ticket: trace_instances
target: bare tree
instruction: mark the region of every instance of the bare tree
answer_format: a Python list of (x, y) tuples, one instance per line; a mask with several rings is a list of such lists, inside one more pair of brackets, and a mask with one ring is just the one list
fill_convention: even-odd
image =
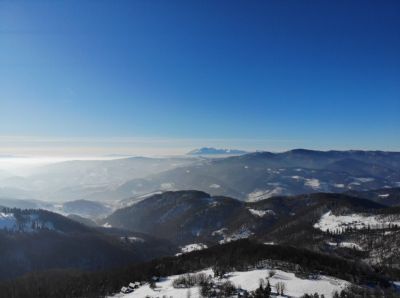
[(286, 284), (283, 282), (280, 282), (276, 283), (275, 287), (278, 294), (280, 295), (284, 295), (284, 294), (286, 291)]

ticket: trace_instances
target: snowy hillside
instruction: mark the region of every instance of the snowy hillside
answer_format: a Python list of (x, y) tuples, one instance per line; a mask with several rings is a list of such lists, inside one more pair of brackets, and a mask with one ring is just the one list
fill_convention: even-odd
[[(281, 153), (257, 152), (227, 157), (227, 155), (232, 155), (233, 151), (221, 150), (218, 155), (213, 147), (200, 150), (196, 150), (189, 154), (197, 156), (220, 157), (200, 160), (196, 163), (185, 165), (161, 172), (139, 179), (133, 179), (116, 188), (113, 197), (127, 198), (159, 190), (166, 190), (165, 186), (169, 186), (168, 190), (194, 189), (209, 192), (213, 195), (233, 197), (241, 200), (253, 202), (279, 195), (293, 195), (317, 192), (333, 192), (362, 191), (398, 187), (400, 180), (400, 153), (358, 151), (329, 151), (293, 150)], [(394, 204), (396, 200), (389, 198), (387, 200)], [(389, 194), (388, 191), (381, 194)]]
[[(297, 277), (292, 273), (279, 270), (260, 269), (256, 270), (241, 272), (233, 272), (226, 274), (224, 278), (211, 278), (215, 284), (221, 284), (229, 280), (236, 288), (248, 291), (254, 291), (259, 287), (261, 278), (265, 283), (268, 277), (273, 293), (276, 292), (276, 285), (280, 283), (284, 283), (286, 288), (284, 294), (293, 297), (300, 297), (306, 293), (315, 293), (324, 294), (325, 297), (332, 297), (332, 293), (336, 291), (340, 291), (351, 284), (346, 281), (335, 278), (326, 276), (319, 276), (315, 279), (304, 279)], [(176, 275), (163, 278), (158, 282), (156, 282), (156, 286), (153, 290), (149, 284), (142, 285), (131, 293), (127, 294), (118, 294), (112, 297), (122, 297), (126, 298), (141, 297), (167, 297), (182, 298), (191, 297), (201, 297), (199, 287), (183, 288), (174, 288), (173, 281), (184, 275)], [(207, 269), (197, 273), (203, 273), (207, 276), (213, 276), (213, 270)]]
[(356, 214), (342, 215), (336, 216), (330, 211), (321, 217), (321, 219), (313, 227), (325, 231), (332, 231), (343, 232), (346, 228), (359, 229), (364, 229), (368, 228), (373, 229), (378, 229), (387, 228), (391, 226), (400, 226), (400, 215), (370, 215)]
[(178, 256), (182, 254), (187, 253), (194, 251), (205, 249), (207, 248), (207, 245), (206, 245), (202, 243), (192, 243), (194, 244), (190, 244), (180, 247), (181, 252), (176, 254), (176, 256)]
[(54, 229), (52, 223), (44, 221), (40, 219), (38, 214), (16, 214), (11, 212), (7, 212), (3, 211), (4, 212), (0, 212), (0, 230), (15, 231), (32, 232), (39, 229)]

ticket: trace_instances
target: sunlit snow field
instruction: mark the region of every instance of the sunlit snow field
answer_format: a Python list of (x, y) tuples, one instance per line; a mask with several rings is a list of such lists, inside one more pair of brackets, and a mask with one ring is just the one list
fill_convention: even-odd
[[(336, 291), (340, 291), (351, 284), (346, 281), (331, 277), (321, 276), (319, 280), (301, 279), (297, 277), (292, 273), (279, 270), (275, 270), (275, 275), (269, 279), (274, 293), (274, 286), (279, 282), (285, 282), (287, 289), (285, 294), (294, 297), (300, 297), (306, 293), (316, 293), (323, 294), (327, 297), (332, 297), (332, 293)], [(189, 293), (191, 298), (201, 297), (199, 291), (199, 287), (195, 287), (188, 289), (175, 288), (172, 286), (173, 280), (181, 275), (175, 275), (164, 278), (156, 284), (157, 288), (152, 290), (148, 284), (143, 285), (132, 293), (128, 294), (117, 294), (112, 297), (122, 297), (126, 298), (141, 297), (159, 297), (188, 298)], [(227, 278), (220, 280), (214, 278), (214, 282), (230, 280), (236, 286), (248, 291), (252, 291), (258, 288), (260, 279), (268, 278), (270, 270), (266, 269), (260, 269), (249, 271), (228, 273)], [(213, 276), (213, 272), (210, 268), (199, 272)]]

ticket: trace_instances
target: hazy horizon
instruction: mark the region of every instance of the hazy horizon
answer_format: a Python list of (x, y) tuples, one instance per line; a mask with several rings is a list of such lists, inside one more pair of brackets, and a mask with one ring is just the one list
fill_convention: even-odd
[[(86, 154), (65, 154), (63, 155), (59, 152), (55, 154), (43, 154), (43, 151), (38, 154), (32, 154), (33, 150), (25, 151), (30, 153), (28, 154), (0, 154), (0, 171), (4, 171), (15, 175), (24, 176), (31, 174), (31, 172), (41, 166), (68, 161), (94, 161), (122, 159), (132, 157), (166, 158), (169, 157), (189, 157), (191, 156), (186, 154), (194, 149), (197, 149), (207, 147), (218, 149), (234, 149), (243, 150), (243, 148), (219, 147), (214, 147), (207, 145), (189, 148), (179, 148), (175, 151), (165, 152), (162, 148), (151, 154), (152, 150), (148, 148), (143, 148), (138, 151), (127, 151), (133, 153), (119, 153), (91, 154), (89, 150)], [(292, 148), (288, 148), (276, 150), (260, 149), (245, 150), (250, 153), (258, 151), (261, 152), (270, 152), (277, 153), (284, 152), (296, 149), (301, 149), (321, 151), (329, 151), (334, 150), (343, 151), (354, 150), (377, 151), (400, 152), (395, 150), (377, 150), (354, 148), (329, 148), (312, 148), (294, 147)], [(218, 157), (212, 155), (209, 157)]]
[(7, 160), (11, 161), (15, 160), (21, 163), (25, 160), (29, 159), (62, 161), (71, 160), (101, 160), (131, 157), (159, 157), (182, 156), (193, 150), (201, 148), (210, 148), (232, 150), (241, 150), (249, 152), (271, 152), (275, 153), (284, 152), (296, 149), (300, 149), (320, 151), (375, 151), (398, 152), (400, 150), (388, 150), (380, 148), (369, 148), (347, 147), (334, 148), (330, 147), (311, 147), (297, 146), (277, 149), (272, 147), (262, 148), (253, 148), (221, 146), (212, 146), (205, 144), (204, 146), (171, 148), (156, 148), (152, 147), (144, 148), (129, 148), (125, 147), (120, 150), (116, 149), (111, 151), (107, 148), (98, 147), (94, 148), (86, 148), (82, 152), (80, 147), (72, 148), (64, 148), (61, 150), (55, 150), (51, 148), (35, 148), (33, 151), (32, 148), (25, 148), (22, 150), (8, 151), (10, 150), (1, 150), (0, 157), (0, 165)]
[(158, 156), (183, 155), (192, 150), (204, 147), (210, 147), (222, 149), (237, 149), (251, 152), (256, 151), (282, 152), (294, 149), (305, 149), (326, 151), (329, 150), (337, 150), (400, 151), (397, 146), (387, 146), (387, 144), (381, 144), (374, 146), (355, 146), (350, 142), (343, 142), (343, 144), (335, 146), (323, 143), (317, 144), (310, 141), (289, 140), (281, 139), (233, 139), (159, 138), (146, 138), (112, 137), (108, 138), (104, 137), (99, 138), (53, 137), (36, 137), (4, 136), (0, 138), (0, 157), (39, 157), (43, 158), (86, 159), (101, 158), (117, 156)]

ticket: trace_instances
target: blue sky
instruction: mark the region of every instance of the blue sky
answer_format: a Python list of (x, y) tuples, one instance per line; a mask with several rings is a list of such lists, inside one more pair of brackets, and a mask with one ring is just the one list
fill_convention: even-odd
[(173, 153), (204, 145), (275, 151), (300, 147), (322, 149), (367, 149), (400, 150), (400, 1), (123, 1), (48, 0), (26, 1), (0, 1), (0, 154), (54, 152), (63, 153), (139, 153), (148, 151)]

